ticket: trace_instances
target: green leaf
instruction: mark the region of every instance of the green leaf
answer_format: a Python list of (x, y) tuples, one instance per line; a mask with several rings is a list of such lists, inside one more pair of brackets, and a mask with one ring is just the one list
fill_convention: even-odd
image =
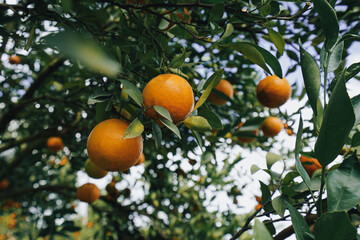
[(339, 33), (339, 27), (336, 12), (326, 0), (313, 0), (314, 6), (315, 11), (318, 12), (320, 19), (322, 28), (324, 32), (326, 38), (324, 46), (326, 51), (330, 51), (337, 41)]
[(72, 0), (61, 0), (62, 5), (64, 12), (68, 12), (72, 9), (73, 5), (73, 4)]
[(194, 111), (200, 107), (206, 100), (210, 94), (213, 88), (217, 86), (217, 85), (220, 81), (224, 73), (224, 69), (221, 69), (216, 72), (208, 79), (204, 85), (205, 90), (200, 97), (195, 106), (193, 111)]
[(258, 181), (260, 182), (260, 187), (262, 194), (262, 201), (263, 209), (267, 212), (273, 210), (271, 204), (268, 204), (271, 202), (268, 202), (265, 206), (265, 203), (269, 200), (271, 200), (271, 193), (268, 186), (264, 183), (262, 181)]
[(109, 101), (103, 101), (105, 102), (100, 102), (96, 104), (96, 115), (95, 120), (96, 118), (96, 123), (100, 123), (101, 122), (107, 118), (106, 113), (106, 108), (109, 103)]
[(110, 77), (115, 77), (118, 72), (120, 71), (121, 65), (117, 62), (108, 56), (100, 47), (97, 43), (92, 40), (88, 38), (83, 38), (76, 34), (71, 32), (61, 32), (54, 35), (51, 35), (45, 39), (47, 39), (47, 44), (53, 48), (58, 48), (62, 52), (73, 58), (78, 60), (89, 68), (93, 70), (106, 75)]
[(280, 196), (275, 197), (272, 201), (272, 205), (274, 209), (276, 212), (277, 213), (278, 213), (280, 217), (284, 217), (284, 213), (287, 207), (287, 203), (284, 197), (280, 195)]
[(168, 120), (172, 122), (173, 122), (171, 117), (170, 114), (166, 108), (159, 106), (153, 106), (154, 110), (163, 117)]
[(357, 233), (355, 227), (352, 225), (348, 215), (346, 212), (329, 212), (324, 214), (316, 220), (314, 228), (314, 234), (316, 240), (345, 240), (356, 239)]
[(271, 240), (273, 239), (271, 235), (266, 227), (264, 223), (257, 219), (255, 219), (255, 221), (253, 229), (253, 239), (256, 240)]
[[(342, 76), (337, 83), (333, 92), (330, 97), (328, 105), (325, 111), (324, 116), (323, 122), (321, 126), (320, 133), (315, 145), (315, 152), (316, 156), (320, 163), (324, 167), (330, 163), (337, 157), (343, 146), (354, 124), (355, 120), (355, 116), (353, 107), (349, 97), (346, 90), (345, 81), (344, 76)], [(344, 72), (341, 74), (344, 75)]]
[(203, 132), (209, 131), (212, 130), (211, 126), (205, 118), (200, 116), (192, 116), (187, 118), (182, 122), (186, 125), (185, 126), (194, 131)]
[(343, 41), (339, 43), (338, 43), (332, 51), (330, 55), (329, 63), (328, 68), (328, 72), (332, 72), (336, 70), (339, 66), (342, 59), (342, 56), (344, 47), (344, 43)]
[(303, 49), (301, 45), (300, 46), (300, 60), (301, 68), (304, 80), (306, 92), (308, 96), (309, 100), (309, 102), (312, 108), (315, 115), (316, 116), (318, 115), (317, 106), (321, 82), (320, 69), (315, 60), (308, 52)]
[(199, 116), (203, 116), (208, 121), (212, 128), (213, 129), (219, 129), (219, 130), (223, 129), (223, 126), (219, 116), (214, 112), (210, 110), (206, 109), (202, 109), (198, 114)]
[[(345, 70), (345, 74), (344, 75), (346, 83), (348, 81), (355, 76), (360, 72), (360, 61), (359, 63), (355, 63), (350, 66), (349, 68)], [(331, 82), (330, 87), (331, 92), (334, 88), (338, 80), (340, 79), (341, 75), (342, 74), (337, 74)]]
[(207, 89), (210, 84), (213, 84), (213, 88), (217, 86), (221, 80), (224, 74), (224, 69), (221, 69), (219, 70), (214, 73), (208, 78), (203, 86), (202, 90)]
[[(338, 42), (338, 44), (343, 41), (348, 41), (346, 40), (354, 39), (360, 41), (360, 35), (352, 34), (345, 34)], [(351, 12), (350, 10), (349, 12)]]
[(306, 171), (302, 165), (300, 161), (299, 154), (300, 150), (302, 146), (302, 140), (303, 126), (303, 122), (302, 117), (300, 114), (299, 126), (297, 132), (295, 148), (295, 152), (294, 150), (295, 156), (296, 168), (298, 172), (304, 181), (306, 185), (310, 187), (311, 181), (310, 183), (310, 178)]
[(161, 124), (162, 123), (169, 129), (173, 132), (181, 139), (181, 136), (179, 130), (175, 124), (170, 121), (166, 119), (160, 119)]
[(285, 41), (282, 35), (279, 33), (270, 28), (267, 28), (269, 36), (271, 40), (274, 44), (280, 54), (282, 55), (284, 51)]
[(234, 31), (234, 28), (232, 24), (230, 23), (229, 22), (226, 26), (225, 30), (223, 34), (218, 41), (219, 42), (223, 41), (225, 39), (231, 35)]
[(267, 167), (269, 170), (273, 164), (278, 161), (284, 159), (283, 157), (277, 154), (270, 152), (269, 151), (266, 155), (266, 159)]
[(170, 63), (169, 66), (171, 68), (178, 68), (182, 66), (183, 65), (186, 58), (186, 52), (183, 48), (181, 49), (182, 53), (181, 54), (177, 54)]
[(291, 219), (296, 236), (297, 240), (307, 240), (312, 238), (310, 236), (305, 233), (307, 233), (311, 234), (311, 232), (303, 216), (298, 212), (296, 208), (291, 205), (292, 204), (287, 203), (287, 207), (288, 207), (290, 213)]
[(251, 174), (253, 174), (260, 170), (260, 169), (257, 165), (253, 164), (250, 169)]
[(265, 62), (265, 60), (263, 56), (256, 47), (249, 43), (238, 42), (240, 43), (235, 43), (231, 45), (230, 46), (234, 49), (242, 54), (254, 63), (261, 67), (262, 68), (270, 74), (271, 74), (271, 72), (269, 68), (267, 66)]
[(159, 148), (161, 146), (162, 134), (160, 126), (157, 124), (155, 120), (153, 120), (152, 123), (152, 132), (154, 136), (155, 144), (156, 148)]
[(360, 202), (360, 164), (355, 154), (344, 160), (342, 164), (336, 169), (330, 172), (329, 173), (326, 178), (327, 200), (327, 204), (329, 211), (336, 211), (349, 210), (353, 207)]
[(224, 13), (224, 3), (217, 3), (215, 4), (214, 4), (209, 13), (209, 22), (215, 22), (221, 20), (222, 17)]
[(202, 150), (203, 146), (203, 142), (201, 137), (199, 133), (195, 131), (191, 130), (191, 131), (195, 138), (197, 142), (197, 143), (201, 150)]
[(110, 99), (111, 94), (104, 92), (99, 92), (97, 93), (96, 93), (92, 95), (88, 98), (87, 104), (90, 105), (97, 103), (106, 101)]
[(32, 43), (35, 37), (35, 32), (37, 23), (34, 23), (32, 27), (29, 34), (30, 34), (28, 39), (27, 42), (25, 49), (27, 51), (29, 50)]
[(360, 132), (356, 132), (352, 137), (351, 146), (354, 147), (359, 146), (360, 144)]
[(123, 91), (129, 95), (135, 102), (138, 106), (142, 107), (143, 103), (143, 97), (139, 89), (132, 83), (126, 80), (120, 80), (120, 82), (124, 85), (125, 89)]
[(353, 107), (355, 115), (355, 121), (354, 126), (357, 126), (360, 122), (360, 94), (356, 96), (351, 99), (351, 100)]
[(127, 128), (125, 131), (124, 136), (123, 134), (123, 139), (134, 138), (140, 136), (144, 130), (144, 126), (143, 125), (137, 117)]
[(280, 78), (282, 78), (283, 77), (282, 70), (281, 66), (277, 58), (270, 53), (270, 52), (265, 49), (260, 47), (260, 46), (253, 44), (253, 45), (263, 56), (266, 62), (272, 69), (275, 75), (276, 75)]

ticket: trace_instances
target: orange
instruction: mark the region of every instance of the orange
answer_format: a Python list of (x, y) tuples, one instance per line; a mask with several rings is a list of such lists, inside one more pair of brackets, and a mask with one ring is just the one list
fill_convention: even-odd
[[(219, 83), (214, 89), (223, 93), (229, 97), (229, 98), (233, 98), (234, 92), (233, 88), (230, 82), (224, 79), (222, 79)], [(225, 105), (227, 101), (223, 98), (219, 96), (213, 91), (212, 91), (209, 96), (208, 99), (210, 102), (216, 105)]]
[[(175, 13), (176, 17), (188, 24), (192, 23), (191, 22), (191, 17), (190, 13), (187, 8), (184, 7), (184, 13), (180, 12)], [(175, 23), (171, 22), (169, 22), (169, 24), (167, 28), (163, 30), (165, 30), (166, 31), (173, 27)], [(169, 15), (170, 19), (174, 20), (171, 13), (167, 14)], [(168, 10), (165, 12), (169, 12)]]
[(9, 186), (9, 181), (6, 179), (4, 179), (0, 181), (0, 191), (7, 189)]
[(159, 106), (163, 107), (167, 109), (174, 123), (178, 123), (188, 117), (192, 111), (194, 107), (194, 96), (193, 91), (189, 83), (183, 78), (177, 75), (173, 74), (161, 74), (151, 80), (145, 87), (142, 94), (143, 94), (144, 103), (146, 112), (145, 111), (145, 115), (154, 119), (161, 119), (162, 117), (156, 112), (152, 106)]
[(125, 131), (129, 125), (129, 123), (123, 120), (117, 119), (109, 119), (99, 123), (91, 132), (88, 138), (87, 145), (87, 149), (89, 157), (94, 164), (103, 169), (109, 171), (125, 171), (135, 164), (140, 158), (143, 148), (143, 139), (141, 135), (134, 138), (122, 139)]
[(290, 136), (294, 135), (293, 134), (292, 130), (290, 129), (286, 129), (287, 134)]
[(282, 121), (279, 118), (271, 116), (269, 117), (267, 117), (262, 123), (260, 127), (263, 132), (264, 136), (269, 137), (273, 137), (277, 135), (283, 129), (283, 125)]
[(20, 64), (21, 62), (21, 58), (19, 56), (15, 55), (11, 55), (9, 58), (9, 63), (12, 64)]
[(88, 176), (93, 178), (98, 179), (102, 178), (107, 175), (108, 171), (105, 170), (100, 168), (94, 164), (92, 162), (89, 158), (85, 163), (84, 168), (85, 166), (85, 171), (88, 175)]
[(256, 201), (259, 203), (263, 202), (262, 201), (262, 197), (258, 196), (255, 196)]
[(140, 158), (136, 164), (134, 165), (137, 166), (145, 162), (145, 157), (144, 153), (142, 153)]
[(262, 205), (263, 204), (259, 203), (255, 206), (255, 210), (259, 210), (262, 206)]
[(59, 137), (50, 137), (49, 139), (48, 137), (47, 144), (48, 151), (49, 149), (50, 151), (55, 153), (63, 149), (64, 148), (64, 144), (61, 138)]
[(322, 167), (318, 160), (314, 158), (304, 157), (306, 156), (300, 156), (300, 161), (302, 164), (304, 168), (310, 177), (312, 177), (313, 173), (317, 170), (322, 168)]
[(271, 108), (275, 108), (279, 107), (285, 103), (291, 96), (292, 91), (291, 87), (285, 78), (280, 79), (280, 78), (275, 75), (271, 76), (268, 76), (262, 80), (261, 80), (257, 86), (257, 90), (256, 91), (259, 102), (264, 106)]
[(64, 166), (67, 162), (68, 163), (69, 160), (68, 159), (65, 155), (61, 160), (59, 164), (60, 166)]
[[(237, 125), (237, 129), (242, 132), (246, 134), (252, 134), (256, 136), (257, 136), (259, 131), (257, 130), (259, 129), (257, 129), (250, 131), (243, 131), (239, 130), (244, 124), (243, 121), (242, 123), (239, 123), (238, 127)], [(256, 139), (257, 138), (249, 137), (238, 137), (238, 141), (244, 143), (250, 143), (255, 141)]]
[(99, 188), (95, 185), (91, 183), (86, 183), (77, 189), (76, 196), (76, 198), (82, 201), (89, 203), (91, 203), (97, 200), (100, 196), (100, 192)]

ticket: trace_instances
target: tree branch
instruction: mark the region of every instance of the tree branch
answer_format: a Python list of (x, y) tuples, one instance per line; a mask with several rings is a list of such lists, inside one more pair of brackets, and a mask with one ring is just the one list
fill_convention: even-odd
[(65, 59), (64, 57), (58, 57), (48, 64), (34, 81), (33, 83), (22, 98), (20, 99), (18, 103), (9, 105), (8, 107), (8, 111), (1, 117), (0, 122), (0, 133), (4, 131), (6, 128), (9, 122), (14, 119), (17, 115), (23, 108), (23, 107), (32, 102), (28, 100), (30, 100), (34, 94), (34, 93), (39, 87), (50, 75), (52, 73), (58, 68), (62, 65)]
[[(285, 239), (290, 236), (294, 233), (294, 229), (292, 225), (284, 229), (273, 238), (275, 240), (281, 240)], [(309, 215), (304, 218), (309, 226), (313, 224), (318, 217), (316, 214), (309, 214)]]

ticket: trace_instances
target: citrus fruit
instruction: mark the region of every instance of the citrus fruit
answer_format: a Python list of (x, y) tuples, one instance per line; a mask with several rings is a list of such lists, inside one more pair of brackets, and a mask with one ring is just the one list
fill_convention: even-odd
[(174, 123), (176, 123), (183, 120), (190, 115), (194, 107), (194, 98), (193, 91), (189, 83), (183, 78), (177, 75), (173, 74), (161, 74), (151, 80), (145, 87), (142, 94), (143, 94), (144, 103), (146, 111), (145, 115), (154, 119), (160, 119), (162, 118), (155, 110), (152, 106), (159, 106), (163, 107), (167, 109)]
[(91, 203), (97, 200), (100, 196), (100, 192), (99, 188), (95, 185), (91, 183), (86, 183), (78, 188), (76, 194), (76, 198), (82, 201), (89, 203)]
[[(221, 92), (230, 98), (233, 98), (234, 92), (233, 88), (230, 82), (224, 79), (222, 79), (219, 83), (214, 89)], [(227, 101), (227, 100), (216, 94), (216, 92), (212, 91), (209, 96), (208, 99), (210, 102), (216, 105), (225, 105)]]
[(143, 139), (141, 135), (133, 138), (123, 139), (125, 131), (129, 125), (129, 123), (123, 120), (117, 119), (109, 119), (99, 123), (91, 132), (87, 141), (87, 149), (89, 157), (93, 163), (102, 169), (109, 171), (125, 171), (135, 164), (140, 158), (143, 148)]
[(263, 132), (264, 136), (269, 137), (273, 137), (277, 135), (283, 129), (283, 125), (282, 120), (276, 117), (270, 116), (271, 117), (267, 117), (262, 123), (260, 127), (260, 128)]
[(9, 185), (9, 181), (6, 179), (4, 179), (0, 181), (0, 191), (7, 189)]
[(304, 168), (310, 177), (312, 177), (313, 173), (317, 170), (322, 168), (322, 167), (318, 160), (314, 158), (310, 158), (302, 155), (301, 157), (300, 155), (300, 161), (302, 164)]
[(49, 151), (50, 149), (50, 151), (55, 153), (63, 149), (64, 148), (64, 144), (61, 138), (59, 137), (51, 137), (47, 139), (47, 147)]
[(15, 55), (11, 55), (9, 58), (9, 63), (12, 64), (20, 64), (21, 62), (21, 58), (19, 56)]
[(257, 93), (257, 97), (260, 103), (264, 106), (271, 108), (275, 108), (279, 107), (285, 103), (290, 97), (292, 92), (291, 87), (285, 78), (280, 79), (280, 78), (275, 75), (271, 75), (273, 76), (268, 76), (260, 81), (257, 86), (256, 93)]
[(84, 168), (85, 166), (85, 171), (88, 175), (89, 176), (93, 178), (98, 179), (102, 178), (107, 175), (108, 171), (104, 170), (92, 163), (92, 162), (89, 158), (85, 163)]
[[(257, 136), (259, 131), (258, 130), (258, 129), (253, 130), (249, 131), (244, 131), (238, 130), (244, 125), (243, 121), (242, 123), (239, 123), (238, 127), (237, 125), (237, 130), (241, 132), (242, 133), (246, 134), (253, 135)], [(257, 138), (249, 137), (240, 137), (239, 135), (238, 140), (239, 142), (246, 143), (250, 143), (255, 141), (256, 139)]]
[(137, 166), (145, 162), (145, 157), (144, 153), (142, 153), (140, 158), (136, 164), (134, 165)]

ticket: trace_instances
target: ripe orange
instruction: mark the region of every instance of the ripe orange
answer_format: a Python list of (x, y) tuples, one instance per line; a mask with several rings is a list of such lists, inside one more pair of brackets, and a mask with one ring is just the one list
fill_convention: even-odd
[(0, 191), (2, 191), (8, 188), (9, 186), (9, 181), (6, 179), (4, 179), (0, 181)]
[(86, 160), (84, 167), (85, 167), (85, 171), (88, 175), (89, 176), (93, 178), (98, 179), (102, 178), (107, 175), (108, 171), (104, 170), (92, 163), (93, 162), (89, 159)]
[(11, 55), (9, 58), (9, 63), (12, 64), (20, 64), (21, 62), (21, 58), (19, 56), (15, 55)]
[(283, 125), (282, 121), (279, 118), (271, 116), (269, 117), (267, 117), (262, 123), (260, 127), (266, 137), (273, 137), (277, 135), (283, 129)]
[(172, 119), (174, 123), (178, 123), (178, 122), (183, 120), (190, 115), (194, 107), (194, 98), (193, 91), (189, 83), (183, 78), (177, 75), (173, 74), (161, 74), (151, 80), (145, 87), (143, 91), (143, 96), (146, 113), (145, 111), (146, 116), (156, 119), (161, 119), (162, 117), (156, 112), (152, 106), (160, 106), (166, 108), (169, 112)]
[(262, 203), (262, 197), (260, 196), (255, 196), (255, 198), (258, 203)]
[[(244, 143), (250, 143), (255, 141), (256, 139), (257, 138), (249, 137), (238, 137), (238, 141)], [(248, 131), (240, 131), (247, 134), (252, 134), (256, 136), (257, 136), (259, 131), (257, 130), (259, 129), (254, 129), (256, 130)], [(239, 123), (238, 127), (237, 125), (237, 130), (238, 130), (244, 125), (243, 121), (242, 123)]]
[(86, 183), (77, 189), (76, 196), (76, 198), (82, 201), (89, 203), (91, 203), (97, 200), (100, 196), (100, 192), (99, 188), (95, 185), (91, 183)]
[(291, 96), (292, 91), (291, 87), (285, 78), (280, 79), (280, 78), (275, 75), (271, 76), (268, 76), (258, 83), (256, 93), (257, 91), (257, 97), (260, 103), (264, 106), (271, 108), (275, 108), (279, 107), (285, 103)]
[(300, 161), (302, 164), (304, 168), (310, 177), (312, 177), (313, 173), (317, 170), (322, 168), (322, 167), (318, 160), (314, 158), (304, 157), (306, 156), (300, 156)]
[(262, 205), (263, 204), (259, 203), (255, 206), (255, 210), (259, 210), (262, 206)]
[(63, 149), (64, 148), (64, 144), (61, 138), (59, 137), (51, 137), (47, 139), (47, 147), (49, 151), (50, 149), (50, 151), (55, 153)]
[(290, 136), (294, 135), (293, 134), (293, 131), (290, 129), (286, 129), (287, 134)]
[[(191, 22), (191, 17), (190, 13), (187, 8), (184, 7), (184, 13), (180, 12), (175, 13), (176, 17), (188, 24), (192, 23)], [(166, 31), (173, 27), (175, 23), (171, 22), (169, 22), (169, 24), (167, 28), (163, 30), (165, 30)], [(173, 20), (172, 14), (171, 13), (168, 14), (170, 18), (171, 19)], [(168, 10), (165, 12), (169, 12)]]
[(136, 164), (134, 165), (137, 166), (145, 162), (145, 157), (144, 153), (142, 153), (140, 158)]
[[(214, 89), (223, 93), (228, 96), (228, 97), (233, 98), (234, 92), (233, 88), (230, 82), (224, 79), (222, 79), (219, 83)], [(212, 91), (209, 96), (208, 99), (210, 102), (216, 105), (225, 105), (227, 101), (223, 98), (217, 95), (216, 94), (216, 93)]]
[(123, 140), (123, 135), (129, 124), (128, 122), (118, 119), (109, 119), (99, 123), (91, 132), (88, 138), (87, 145), (87, 149), (89, 157), (94, 164), (103, 169), (109, 171), (125, 171), (135, 164), (140, 158), (143, 148), (143, 139), (141, 135), (137, 137)]

